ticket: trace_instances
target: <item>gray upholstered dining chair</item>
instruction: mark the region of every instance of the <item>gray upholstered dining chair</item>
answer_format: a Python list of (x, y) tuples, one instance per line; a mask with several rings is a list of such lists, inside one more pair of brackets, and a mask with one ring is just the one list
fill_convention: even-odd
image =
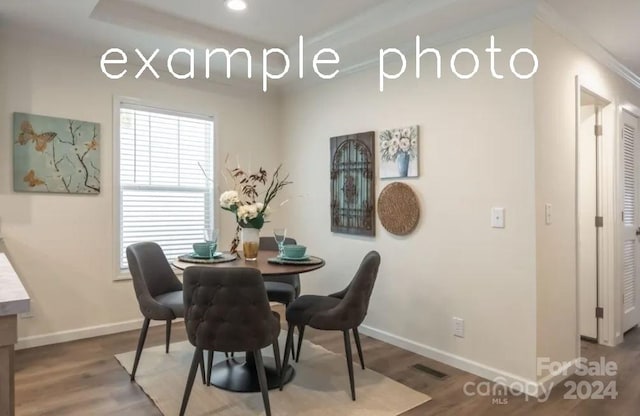
[[(265, 285), (267, 292), (270, 301), (280, 303), (287, 305), (297, 298), (300, 294), (301, 289), (300, 278), (298, 274), (294, 274), (292, 275), (280, 276), (264, 277)], [(260, 237), (260, 249), (274, 251), (278, 251), (277, 243), (273, 237)], [(286, 238), (283, 244), (296, 244), (296, 240), (292, 238)]]
[[(364, 371), (365, 368), (364, 361), (359, 334), (358, 328), (354, 327), (352, 330), (357, 349), (358, 354), (361, 366)], [(291, 353), (293, 359), (297, 362), (299, 362), (304, 334), (304, 326), (299, 326), (299, 333), (297, 351), (296, 353), (294, 348)], [(338, 292), (328, 295), (331, 297), (341, 299), (345, 296), (349, 289), (350, 283), (346, 288)]]
[[(291, 274), (293, 275), (275, 276), (268, 276), (264, 277), (265, 287), (269, 301), (282, 304), (286, 307), (300, 296), (301, 286), (299, 274)], [(273, 237), (260, 237), (260, 250), (278, 251), (278, 245)], [(296, 240), (292, 238), (285, 238), (284, 244), (297, 244)], [(297, 359), (294, 350), (292, 358)]]
[[(245, 351), (252, 354), (255, 360), (258, 379), (267, 416), (271, 414), (269, 400), (268, 387), (261, 349), (273, 344), (277, 371), (281, 374), (280, 355), (278, 341), (280, 329), (280, 316), (271, 310), (260, 271), (252, 268), (219, 268), (191, 267), (184, 271), (184, 293), (185, 325), (189, 342), (196, 347), (186, 385), (180, 412), (181, 416), (185, 414), (198, 365), (203, 363), (203, 352), (208, 350), (211, 357), (214, 351), (228, 352)], [(210, 380), (211, 374), (211, 358), (207, 374)]]
[[(305, 295), (300, 297), (287, 308), (286, 317), (288, 324), (288, 331), (282, 368), (287, 368), (289, 355), (293, 350), (293, 332), (295, 327), (300, 328), (299, 347), (303, 336), (304, 327), (309, 326), (316, 329), (342, 331), (343, 335), (349, 376), (352, 400), (356, 399), (350, 338), (349, 331), (354, 330), (357, 335), (357, 328), (363, 321), (367, 313), (370, 299), (377, 276), (380, 263), (380, 255), (374, 251), (370, 251), (364, 258), (359, 268), (351, 282), (345, 290), (334, 295), (339, 296), (327, 296)], [(362, 352), (358, 336), (357, 346), (363, 368)], [(281, 380), (280, 388), (282, 391), (283, 385)], [(300, 350), (298, 350), (298, 360), (300, 357)]]
[[(151, 320), (160, 320), (166, 322), (166, 341), (165, 352), (169, 352), (171, 332), (171, 324), (173, 320), (184, 316), (182, 284), (175, 275), (160, 246), (153, 242), (141, 242), (127, 247), (126, 251), (129, 268), (132, 278), (135, 292), (140, 310), (144, 317), (144, 322), (140, 334), (131, 375), (131, 381), (135, 381), (135, 376)], [(204, 367), (202, 367), (203, 378), (204, 382)]]

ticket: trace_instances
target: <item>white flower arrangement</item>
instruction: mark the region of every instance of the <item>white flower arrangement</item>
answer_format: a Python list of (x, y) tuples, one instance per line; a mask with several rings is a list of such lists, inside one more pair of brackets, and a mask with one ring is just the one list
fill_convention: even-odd
[(240, 200), (238, 192), (234, 190), (230, 190), (232, 191), (227, 191), (222, 194), (220, 198), (220, 204), (222, 208), (227, 209), (231, 208), (231, 206), (236, 205), (240, 203)]
[[(258, 172), (252, 174), (246, 173), (238, 167), (234, 169), (228, 169), (228, 174), (232, 179), (237, 190), (230, 190), (223, 193), (220, 197), (220, 205), (223, 209), (234, 213), (239, 227), (261, 229), (270, 213), (269, 203), (274, 199), (280, 190), (291, 183), (288, 179), (288, 175), (281, 179), (280, 176), (280, 167), (278, 167), (274, 173), (268, 186), (267, 181), (268, 174), (264, 169), (260, 168)], [(258, 191), (258, 184), (267, 187), (262, 201), (256, 201), (260, 194)]]
[(394, 161), (397, 159), (398, 155), (403, 153), (409, 155), (411, 159), (415, 159), (417, 155), (418, 141), (418, 134), (417, 127), (415, 126), (400, 129), (388, 130), (383, 131), (380, 135), (379, 142), (381, 158), (385, 161)]

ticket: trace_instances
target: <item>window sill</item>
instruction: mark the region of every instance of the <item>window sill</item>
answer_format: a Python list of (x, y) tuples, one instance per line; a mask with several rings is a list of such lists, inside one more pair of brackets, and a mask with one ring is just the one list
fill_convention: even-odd
[(120, 272), (120, 273), (116, 275), (113, 279), (113, 281), (125, 281), (132, 280), (131, 274), (127, 272)]

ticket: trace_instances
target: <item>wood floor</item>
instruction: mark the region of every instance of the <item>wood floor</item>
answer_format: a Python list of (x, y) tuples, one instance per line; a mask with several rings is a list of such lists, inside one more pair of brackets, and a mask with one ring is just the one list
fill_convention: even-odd
[[(404, 414), (405, 416), (448, 415), (561, 415), (600, 416), (604, 415), (635, 416), (640, 414), (640, 330), (636, 329), (625, 338), (625, 343), (614, 349), (586, 343), (582, 346), (584, 356), (596, 360), (603, 356), (618, 363), (618, 375), (610, 380), (616, 380), (619, 397), (615, 400), (563, 400), (566, 389), (560, 386), (555, 389), (547, 402), (539, 404), (535, 399), (512, 396), (501, 397), (504, 404), (494, 403), (494, 397), (466, 396), (462, 387), (469, 381), (483, 382), (481, 378), (364, 336), (363, 349), (367, 367), (431, 396), (433, 400)], [(112, 355), (136, 349), (138, 331), (120, 334), (27, 350), (18, 351), (16, 358), (16, 412), (17, 416), (38, 415), (80, 415), (84, 416), (107, 415), (162, 415), (152, 402), (136, 384), (129, 382), (129, 377)], [(338, 333), (315, 331), (308, 328), (304, 338), (342, 355), (343, 351), (342, 335)], [(164, 326), (150, 329), (146, 347), (164, 343)], [(173, 341), (185, 341), (185, 332), (182, 324), (174, 324)], [(348, 389), (347, 373), (345, 367), (345, 395)], [(359, 367), (355, 366), (356, 386)], [(445, 377), (439, 379), (437, 372), (444, 373)], [(592, 379), (574, 377), (574, 381)], [(185, 386), (174, 386), (180, 390)]]

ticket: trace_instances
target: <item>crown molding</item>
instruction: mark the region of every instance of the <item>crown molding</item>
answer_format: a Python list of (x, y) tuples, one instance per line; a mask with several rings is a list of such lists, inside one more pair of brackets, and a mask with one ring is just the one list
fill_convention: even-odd
[[(475, 19), (465, 22), (464, 26), (452, 27), (445, 30), (439, 31), (426, 36), (421, 36), (421, 42), (424, 47), (437, 47), (449, 44), (460, 40), (469, 38), (505, 26), (523, 21), (532, 17), (535, 10), (533, 1), (526, 1), (515, 6), (507, 8), (495, 13), (484, 15)], [(341, 71), (345, 74), (349, 74), (370, 68), (378, 64), (378, 55), (376, 57), (350, 66)], [(410, 40), (397, 48), (405, 54), (415, 54), (415, 38)]]
[[(529, 0), (491, 14), (483, 15), (459, 25), (422, 37), (422, 44), (434, 47), (447, 44), (514, 23), (528, 19), (537, 18), (596, 60), (637, 88), (640, 88), (640, 76), (617, 59), (587, 33), (579, 28), (571, 21), (563, 17), (551, 6), (543, 0)], [(456, 0), (442, 0), (429, 4), (408, 0), (391, 0), (360, 15), (311, 38), (305, 39), (305, 47), (318, 47), (322, 44), (330, 44), (336, 48), (348, 48), (365, 41), (366, 37), (390, 29), (408, 19), (413, 18), (420, 13), (425, 14), (426, 26), (429, 13), (456, 3)], [(377, 54), (355, 62), (341, 69), (338, 78), (374, 68), (378, 63)], [(294, 92), (319, 84), (320, 80), (302, 82), (286, 83), (283, 87), (285, 93)], [(406, 53), (412, 53), (415, 47), (414, 39), (403, 45), (399, 45), (398, 49)], [(289, 48), (288, 53), (293, 57), (297, 56), (298, 51), (296, 46)], [(400, 8), (403, 12), (395, 15), (390, 11)], [(390, 19), (391, 14), (394, 18)]]
[[(356, 47), (366, 41), (366, 36), (374, 35), (385, 30), (390, 30), (407, 20), (423, 14), (425, 21), (425, 28), (429, 26), (430, 13), (439, 9), (460, 2), (455, 0), (443, 0), (430, 4), (408, 0), (392, 0), (373, 9), (368, 13), (363, 14), (312, 38), (305, 38), (304, 48), (322, 47), (322, 43), (329, 44), (341, 54), (348, 54), (349, 48)], [(452, 26), (444, 30), (440, 30), (427, 35), (421, 35), (421, 40), (423, 47), (437, 47), (448, 44), (502, 27), (521, 22), (529, 21), (534, 17), (536, 9), (536, 0), (524, 0), (515, 5), (490, 14), (486, 14), (469, 19), (462, 24)], [(379, 56), (377, 52), (341, 68), (338, 78), (376, 68), (379, 63)], [(323, 80), (303, 80), (305, 81), (289, 82), (283, 85), (283, 93), (293, 93), (320, 84)], [(400, 51), (410, 56), (415, 54), (415, 36), (397, 47)], [(396, 18), (390, 23), (390, 3), (395, 7), (403, 7), (402, 18)], [(294, 62), (298, 54), (298, 49), (297, 46), (287, 49)], [(304, 65), (309, 65), (308, 58)], [(366, 28), (360, 26), (366, 24)]]
[[(461, 1), (459, 0), (433, 0), (429, 1), (419, 0), (388, 0), (330, 28), (320, 33), (305, 39), (305, 47), (320, 48), (324, 45), (329, 45), (336, 50), (348, 45), (360, 42), (371, 36), (375, 35), (386, 30), (390, 30), (417, 16), (427, 15), (437, 10), (446, 8)], [(288, 50), (291, 57), (298, 54), (298, 45), (294, 44)]]
[(626, 66), (617, 59), (606, 49), (596, 41), (587, 33), (575, 25), (574, 23), (560, 15), (554, 8), (544, 1), (538, 1), (536, 7), (535, 16), (580, 49), (587, 53), (594, 59), (605, 66), (640, 90), (640, 76)]

